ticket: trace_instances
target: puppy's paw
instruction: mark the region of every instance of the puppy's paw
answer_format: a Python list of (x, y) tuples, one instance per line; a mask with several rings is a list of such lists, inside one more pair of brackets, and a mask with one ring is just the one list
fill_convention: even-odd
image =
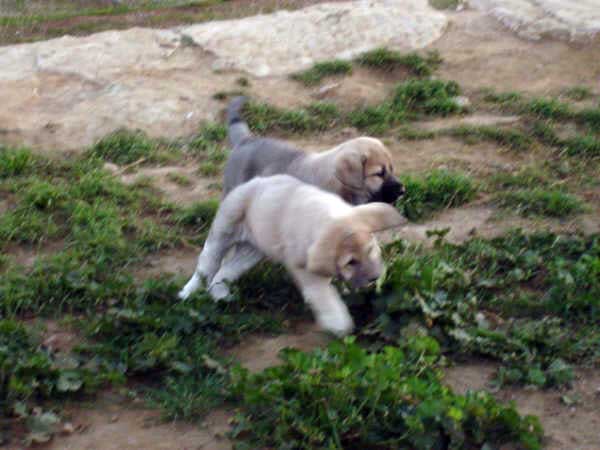
[(215, 301), (221, 301), (229, 298), (231, 294), (229, 288), (225, 282), (220, 282), (212, 285), (209, 289), (209, 293)]
[(353, 331), (354, 327), (354, 323), (352, 317), (348, 314), (323, 314), (318, 317), (318, 323), (321, 328), (332, 333), (338, 337), (343, 337), (349, 334)]
[(202, 286), (202, 281), (200, 276), (196, 272), (184, 287), (180, 290), (178, 294), (178, 298), (182, 300), (186, 300), (191, 294)]

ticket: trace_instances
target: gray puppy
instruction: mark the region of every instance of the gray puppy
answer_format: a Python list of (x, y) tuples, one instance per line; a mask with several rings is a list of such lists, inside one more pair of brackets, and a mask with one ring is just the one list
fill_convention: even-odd
[(281, 140), (254, 136), (240, 114), (247, 97), (235, 97), (229, 105), (227, 115), (229, 139), (233, 150), (224, 170), (224, 197), (237, 186), (257, 176), (266, 176), (278, 174), (289, 174), (304, 182), (315, 185), (323, 189), (337, 194), (347, 202), (356, 205), (372, 202), (394, 203), (404, 192), (404, 188), (394, 175), (391, 154), (379, 139), (368, 137), (361, 137), (349, 140), (330, 150), (318, 153), (304, 152)]

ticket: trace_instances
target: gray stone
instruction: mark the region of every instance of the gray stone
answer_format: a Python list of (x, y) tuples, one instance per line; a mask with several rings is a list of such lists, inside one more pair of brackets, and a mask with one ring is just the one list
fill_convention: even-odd
[(536, 40), (546, 36), (561, 38), (574, 41), (589, 40), (600, 32), (600, 0), (470, 0), (469, 5), (488, 12), (522, 37)]
[(426, 0), (361, 0), (353, 2), (333, 3), (324, 3), (291, 12), (283, 10), (267, 15), (261, 15), (238, 20), (219, 21), (187, 27), (181, 30), (204, 49), (214, 53), (217, 57), (214, 68), (219, 70), (230, 69), (244, 70), (256, 76), (283, 75), (306, 68), (319, 61), (336, 58), (348, 59), (379, 46), (386, 46), (403, 50), (422, 48), (438, 39), (446, 28), (447, 20), (443, 13), (433, 10)]

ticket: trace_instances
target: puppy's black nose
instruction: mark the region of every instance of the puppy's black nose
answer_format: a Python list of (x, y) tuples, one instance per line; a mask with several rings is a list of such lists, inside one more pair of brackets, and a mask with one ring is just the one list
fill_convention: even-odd
[(383, 201), (391, 204), (395, 202), (400, 196), (404, 194), (405, 190), (404, 186), (398, 180), (392, 179), (393, 180), (388, 180), (383, 184), (381, 192)]
[(379, 277), (373, 277), (375, 278), (371, 278), (368, 280), (369, 284), (373, 283), (377, 281)]

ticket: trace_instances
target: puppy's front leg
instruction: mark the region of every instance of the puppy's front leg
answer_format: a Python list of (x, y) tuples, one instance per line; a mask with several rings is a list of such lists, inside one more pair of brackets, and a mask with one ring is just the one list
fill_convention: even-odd
[(293, 268), (289, 268), (305, 300), (309, 305), (313, 311), (320, 327), (333, 333), (339, 337), (344, 336), (352, 332), (354, 325), (353, 320), (345, 304), (341, 299), (337, 291), (331, 284), (331, 279), (316, 275), (303, 269)]

